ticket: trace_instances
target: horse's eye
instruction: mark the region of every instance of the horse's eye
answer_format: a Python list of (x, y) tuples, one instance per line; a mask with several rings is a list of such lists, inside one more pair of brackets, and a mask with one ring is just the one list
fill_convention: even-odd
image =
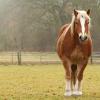
[(89, 22), (86, 23), (89, 24)]
[(86, 22), (86, 25), (90, 24), (88, 23), (90, 22)]
[(86, 21), (86, 24), (89, 24), (89, 21)]
[(78, 24), (78, 22), (75, 22), (75, 24)]

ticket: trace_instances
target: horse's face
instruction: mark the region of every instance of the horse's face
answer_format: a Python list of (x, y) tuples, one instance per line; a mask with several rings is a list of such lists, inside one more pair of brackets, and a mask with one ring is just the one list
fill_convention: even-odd
[(74, 10), (75, 19), (74, 24), (75, 31), (78, 35), (80, 40), (83, 41), (87, 40), (89, 32), (90, 23), (90, 19), (89, 14), (90, 16), (90, 10), (86, 11), (88, 12), (84, 11), (78, 11)]

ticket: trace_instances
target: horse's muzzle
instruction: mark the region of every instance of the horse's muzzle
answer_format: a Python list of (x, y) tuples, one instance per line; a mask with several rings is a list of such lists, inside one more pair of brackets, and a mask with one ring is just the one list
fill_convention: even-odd
[(82, 42), (83, 41), (87, 40), (87, 35), (82, 36), (84, 35), (80, 35), (79, 38)]

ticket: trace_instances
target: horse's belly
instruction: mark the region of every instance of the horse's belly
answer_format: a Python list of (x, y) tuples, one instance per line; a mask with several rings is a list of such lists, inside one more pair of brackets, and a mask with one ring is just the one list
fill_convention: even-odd
[(83, 61), (85, 58), (85, 57), (82, 51), (78, 48), (76, 48), (72, 53), (70, 57), (72, 63), (77, 64), (83, 62)]

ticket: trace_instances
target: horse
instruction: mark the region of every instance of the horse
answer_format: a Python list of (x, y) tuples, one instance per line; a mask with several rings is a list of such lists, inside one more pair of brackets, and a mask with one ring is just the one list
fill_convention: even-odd
[(66, 86), (64, 95), (67, 96), (75, 95), (77, 96), (81, 96), (83, 94), (82, 91), (82, 84), (83, 74), (86, 67), (88, 63), (89, 57), (91, 56), (92, 50), (92, 42), (90, 29), (91, 23), (90, 13), (90, 9), (86, 10), (88, 11), (82, 10), (78, 10), (74, 9), (72, 14), (72, 18), (71, 23), (63, 25), (60, 30), (58, 35), (56, 49), (57, 49), (57, 53), (62, 62), (63, 65), (65, 70)]

